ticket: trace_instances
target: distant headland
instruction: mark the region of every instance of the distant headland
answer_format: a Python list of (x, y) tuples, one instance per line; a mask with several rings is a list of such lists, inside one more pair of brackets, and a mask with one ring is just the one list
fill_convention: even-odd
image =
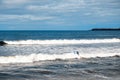
[(94, 28), (92, 29), (90, 30), (92, 31), (120, 31), (120, 28)]

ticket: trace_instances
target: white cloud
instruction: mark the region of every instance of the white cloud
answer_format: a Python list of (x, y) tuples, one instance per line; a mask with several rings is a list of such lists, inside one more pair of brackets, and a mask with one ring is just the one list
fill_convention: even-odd
[[(105, 20), (109, 21), (112, 17), (120, 15), (120, 10), (119, 3), (120, 5), (119, 1), (115, 0), (1, 0), (2, 2), (0, 9), (0, 14), (9, 14), (7, 15), (0, 15), (0, 21), (10, 21), (10, 20), (14, 22), (15, 20), (22, 21), (39, 21), (46, 20), (45, 24), (46, 23), (56, 24), (58, 23), (63, 24), (67, 23), (68, 24), (74, 24), (72, 23), (79, 24), (85, 22), (85, 23), (87, 22), (91, 23), (93, 19), (93, 22), (99, 22)], [(20, 14), (32, 14), (30, 15), (18, 15)], [(44, 16), (45, 15), (47, 16)]]
[(26, 8), (29, 10), (34, 10), (35, 11), (36, 10), (37, 11), (43, 10), (46, 11), (44, 10), (48, 11), (61, 12), (73, 12), (79, 10), (80, 8), (84, 8), (85, 3), (84, 0), (65, 0), (67, 1), (63, 0), (59, 2), (58, 2), (45, 5), (30, 5)]
[(28, 2), (30, 0), (3, 0), (2, 3), (8, 5), (13, 5), (14, 3), (14, 5), (18, 4), (22, 4)]
[(2, 2), (1, 6), (5, 8), (9, 8), (7, 9), (12, 8), (10, 9), (14, 8), (18, 8), (17, 7), (23, 8), (22, 7), (25, 3), (27, 6), (28, 1), (31, 1), (29, 0), (4, 0), (0, 1)]
[(28, 21), (32, 20), (33, 21), (46, 20), (50, 20), (54, 18), (55, 17), (47, 16), (40, 16), (26, 15), (0, 15), (0, 21), (4, 21), (8, 20), (6, 21), (11, 20), (15, 20)]
[(84, 15), (89, 16), (93, 14), (89, 12), (88, 13), (84, 13)]
[[(61, 0), (59, 1), (55, 0), (55, 2), (52, 2), (48, 4), (42, 4), (44, 5), (36, 4), (31, 4), (26, 7), (27, 10), (30, 11), (45, 13), (46, 15), (46, 13), (50, 14), (48, 13), (55, 15), (53, 14), (62, 13), (67, 13), (69, 16), (69, 13), (73, 12), (75, 13), (79, 13), (81, 15), (90, 16), (90, 15), (98, 17), (100, 16), (102, 17), (107, 16), (111, 16), (118, 15), (115, 13), (119, 11), (117, 10), (116, 12), (114, 8), (114, 7), (118, 7), (117, 1), (115, 2), (114, 0), (104, 0), (106, 1), (102, 0), (98, 1), (94, 0)], [(50, 1), (52, 0), (47, 0)], [(112, 2), (114, 1), (114, 3)]]

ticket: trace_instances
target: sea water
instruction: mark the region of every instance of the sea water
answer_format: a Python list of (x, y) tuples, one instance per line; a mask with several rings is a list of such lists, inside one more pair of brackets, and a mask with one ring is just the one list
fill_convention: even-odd
[(0, 31), (0, 41), (4, 41), (8, 44), (4, 46), (0, 46), (0, 80), (120, 80), (120, 31)]

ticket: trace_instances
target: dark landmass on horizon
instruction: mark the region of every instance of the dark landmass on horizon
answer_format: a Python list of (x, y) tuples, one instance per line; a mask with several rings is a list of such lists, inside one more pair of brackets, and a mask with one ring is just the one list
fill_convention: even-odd
[(93, 31), (120, 31), (120, 28), (92, 28), (94, 29), (90, 29)]

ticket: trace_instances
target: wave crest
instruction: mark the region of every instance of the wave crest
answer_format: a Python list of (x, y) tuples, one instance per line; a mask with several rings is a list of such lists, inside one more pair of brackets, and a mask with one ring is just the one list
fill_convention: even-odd
[(112, 38), (114, 39), (95, 39), (87, 40), (89, 39), (79, 40), (73, 40), (75, 39), (71, 40), (66, 40), (68, 39), (60, 40), (28, 40), (14, 41), (5, 41), (6, 43), (11, 44), (88, 44), (101, 43), (109, 43), (120, 42), (120, 39)]
[(10, 56), (4, 57), (6, 56), (1, 56), (0, 59), (0, 63), (31, 63), (36, 61), (49, 60), (64, 59), (62, 60), (67, 59), (79, 58), (80, 57), (76, 54), (68, 53), (65, 54), (58, 54), (60, 55), (55, 54), (49, 55), (51, 54), (37, 54), (23, 55)]
[(37, 54), (23, 55), (9, 56), (1, 56), (0, 59), (0, 64), (15, 63), (30, 63), (38, 61), (53, 60), (58, 60), (56, 59), (61, 60), (75, 59), (88, 58), (92, 58), (101, 57), (105, 57), (116, 56), (116, 57), (120, 56), (120, 54), (118, 53), (110, 53), (106, 54), (102, 53), (96, 54), (91, 54), (87, 53), (89, 54), (84, 54), (80, 53), (79, 55), (75, 53), (67, 53), (65, 54)]

